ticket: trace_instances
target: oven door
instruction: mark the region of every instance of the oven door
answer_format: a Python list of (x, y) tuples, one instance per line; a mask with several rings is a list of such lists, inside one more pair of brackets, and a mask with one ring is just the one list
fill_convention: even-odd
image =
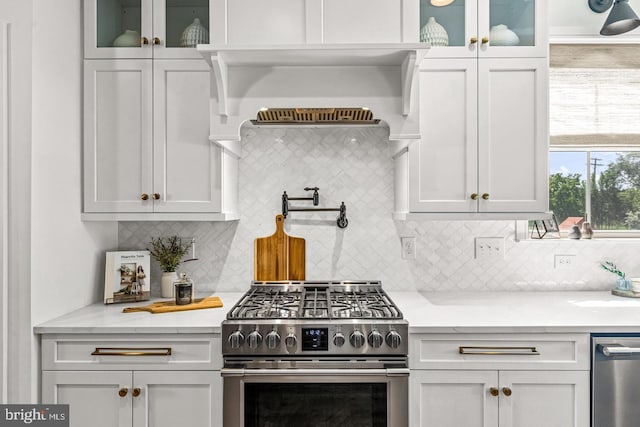
[(313, 367), (304, 363), (294, 362), (295, 367), (277, 368), (223, 368), (222, 373), (224, 381), (224, 427), (331, 427), (347, 425), (354, 427), (408, 427), (408, 368), (385, 368), (357, 367), (360, 363), (350, 362), (340, 367), (330, 364), (314, 363)]

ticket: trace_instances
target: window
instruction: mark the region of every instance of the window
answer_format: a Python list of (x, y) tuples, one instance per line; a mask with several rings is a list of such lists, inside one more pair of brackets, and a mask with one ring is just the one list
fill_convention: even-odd
[(640, 48), (636, 45), (552, 45), (550, 52), (551, 61), (549, 92), (550, 120), (550, 182), (550, 208), (556, 215), (561, 231), (571, 229), (572, 225), (589, 221), (597, 234), (632, 236), (636, 232), (640, 237)]

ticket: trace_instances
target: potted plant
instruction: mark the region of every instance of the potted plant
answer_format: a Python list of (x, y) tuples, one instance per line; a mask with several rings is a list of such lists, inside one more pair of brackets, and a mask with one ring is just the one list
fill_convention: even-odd
[(173, 297), (173, 284), (178, 278), (176, 271), (181, 262), (184, 255), (188, 252), (191, 247), (191, 242), (183, 243), (181, 238), (177, 236), (172, 236), (168, 237), (151, 238), (151, 249), (148, 250), (155, 260), (159, 263), (163, 273), (161, 281), (161, 294), (163, 298), (169, 298)]

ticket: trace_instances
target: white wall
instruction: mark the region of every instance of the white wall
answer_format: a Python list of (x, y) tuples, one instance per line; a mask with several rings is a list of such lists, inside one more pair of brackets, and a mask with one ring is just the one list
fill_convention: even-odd
[[(104, 251), (116, 247), (117, 223), (83, 223), (80, 219), (81, 207), (82, 77), (81, 1), (77, 0), (33, 0), (33, 83), (31, 237), (31, 264), (32, 326), (86, 305), (100, 300), (100, 284), (103, 279)], [(37, 350), (33, 354), (34, 370), (36, 365)]]
[(31, 44), (32, 0), (2, 0), (0, 4), (0, 22), (3, 29), (3, 44), (0, 50), (3, 83), (2, 94), (1, 140), (3, 165), (0, 169), (2, 175), (0, 191), (0, 218), (3, 230), (0, 234), (2, 247), (2, 263), (1, 274), (2, 296), (0, 312), (0, 337), (1, 347), (0, 360), (2, 367), (2, 389), (0, 398), (4, 402), (25, 402), (31, 398), (31, 366), (29, 356), (31, 341), (29, 316), (30, 310), (29, 264), (30, 258), (29, 200), (31, 133)]
[[(552, 39), (559, 37), (573, 37), (586, 38), (591, 37), (594, 41), (619, 43), (632, 40), (636, 41), (640, 40), (640, 28), (634, 30), (623, 35), (615, 36), (600, 36), (599, 32), (606, 19), (610, 12), (610, 10), (603, 13), (595, 13), (589, 8), (587, 0), (548, 0), (549, 6), (549, 33)], [(636, 0), (630, 0), (629, 3), (636, 13), (640, 13), (640, 2)]]
[(96, 283), (100, 283), (103, 276), (104, 250), (114, 248), (116, 244), (117, 224), (110, 222), (81, 222), (80, 217), (81, 211), (82, 73), (81, 2), (77, 0), (34, 0), (33, 87), (32, 224), (32, 266), (33, 320), (36, 324), (101, 299), (100, 290)]

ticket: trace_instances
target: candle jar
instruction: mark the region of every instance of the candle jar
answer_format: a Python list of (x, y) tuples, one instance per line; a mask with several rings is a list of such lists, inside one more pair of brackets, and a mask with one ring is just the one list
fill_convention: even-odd
[(186, 305), (194, 302), (194, 292), (193, 281), (189, 278), (188, 278), (186, 273), (181, 273), (180, 277), (178, 281), (174, 282), (174, 286), (175, 292), (174, 291), (176, 305)]

